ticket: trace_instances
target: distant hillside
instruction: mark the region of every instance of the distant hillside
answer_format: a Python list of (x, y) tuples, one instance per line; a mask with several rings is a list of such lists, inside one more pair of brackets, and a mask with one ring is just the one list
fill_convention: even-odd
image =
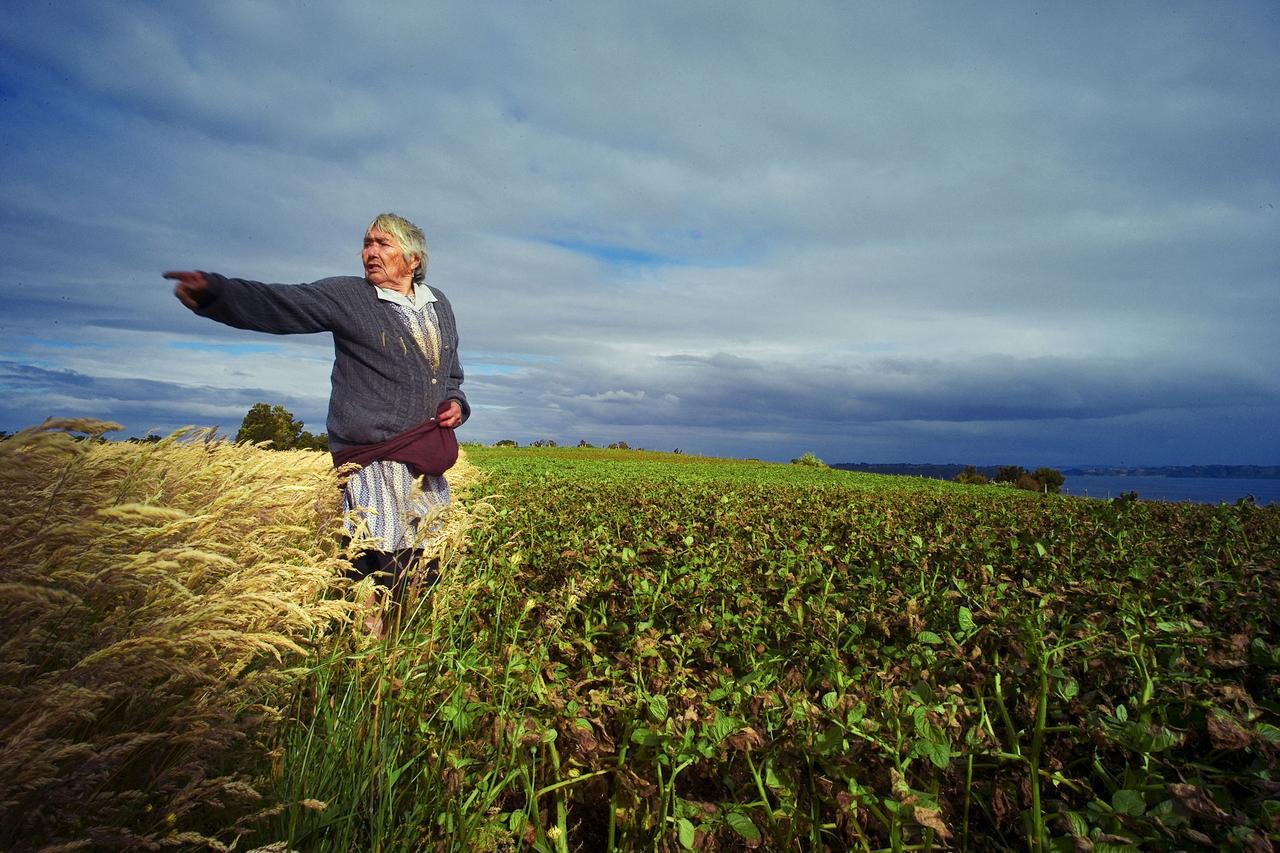
[(1119, 467), (1095, 466), (1076, 467), (1063, 470), (1064, 475), (1071, 476), (1099, 475), (1104, 476), (1159, 476), (1181, 478), (1203, 478), (1226, 479), (1245, 478), (1268, 479), (1280, 479), (1280, 466), (1228, 465), (1197, 465), (1189, 466)]

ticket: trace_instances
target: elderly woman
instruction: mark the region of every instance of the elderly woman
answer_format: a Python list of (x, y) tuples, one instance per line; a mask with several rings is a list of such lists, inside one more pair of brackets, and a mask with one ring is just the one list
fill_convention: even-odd
[[(423, 519), (450, 501), (444, 470), (453, 460), (437, 458), (457, 450), (452, 430), (468, 419), (470, 408), (460, 386), (463, 380), (454, 314), (443, 292), (426, 284), (427, 251), (422, 229), (394, 213), (385, 213), (374, 219), (365, 232), (361, 256), (365, 277), (335, 277), (298, 285), (273, 285), (196, 271), (164, 273), (176, 282), (175, 295), (191, 311), (234, 327), (278, 334), (331, 332), (336, 346), (326, 430), (336, 465), (351, 459), (364, 465), (347, 482), (344, 495), (348, 534), (373, 548), (356, 561), (354, 574), (400, 585), (422, 556)], [(380, 622), (369, 626), (380, 634)]]

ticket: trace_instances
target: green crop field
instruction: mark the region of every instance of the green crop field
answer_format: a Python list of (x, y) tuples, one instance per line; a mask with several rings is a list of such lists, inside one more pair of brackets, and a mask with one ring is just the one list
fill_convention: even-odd
[[(466, 534), (447, 537), (444, 580), (427, 597), (407, 604), (398, 630), (386, 644), (321, 625), (258, 665), (277, 670), (253, 706), (277, 709), (248, 739), (262, 762), (247, 780), (262, 800), (237, 816), (192, 808), (171, 827), (147, 826), (122, 803), (122, 826), (159, 845), (176, 834), (275, 850), (618, 850), (1271, 849), (1280, 821), (1280, 630), (1280, 509), (1086, 500), (813, 468), (630, 451), (471, 448), (457, 491)], [(31, 824), (53, 842), (80, 839), (46, 821)], [(315, 569), (321, 558), (304, 552), (294, 560)], [(26, 801), (6, 790), (3, 807)], [(12, 681), (9, 698), (33, 681)]]

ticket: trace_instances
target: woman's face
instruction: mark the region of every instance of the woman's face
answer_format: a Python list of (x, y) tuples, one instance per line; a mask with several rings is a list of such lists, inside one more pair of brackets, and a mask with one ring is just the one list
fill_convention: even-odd
[(365, 235), (362, 252), (362, 259), (366, 279), (376, 286), (405, 291), (411, 284), (414, 271), (421, 261), (416, 257), (406, 260), (398, 243), (392, 235), (374, 227)]

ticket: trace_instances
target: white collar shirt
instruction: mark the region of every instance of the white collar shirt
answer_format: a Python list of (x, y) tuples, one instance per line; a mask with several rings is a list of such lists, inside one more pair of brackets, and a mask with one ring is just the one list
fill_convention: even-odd
[(418, 313), (428, 304), (437, 301), (430, 288), (424, 283), (414, 285), (412, 297), (408, 297), (394, 290), (374, 285), (377, 297), (382, 300), (407, 307)]

